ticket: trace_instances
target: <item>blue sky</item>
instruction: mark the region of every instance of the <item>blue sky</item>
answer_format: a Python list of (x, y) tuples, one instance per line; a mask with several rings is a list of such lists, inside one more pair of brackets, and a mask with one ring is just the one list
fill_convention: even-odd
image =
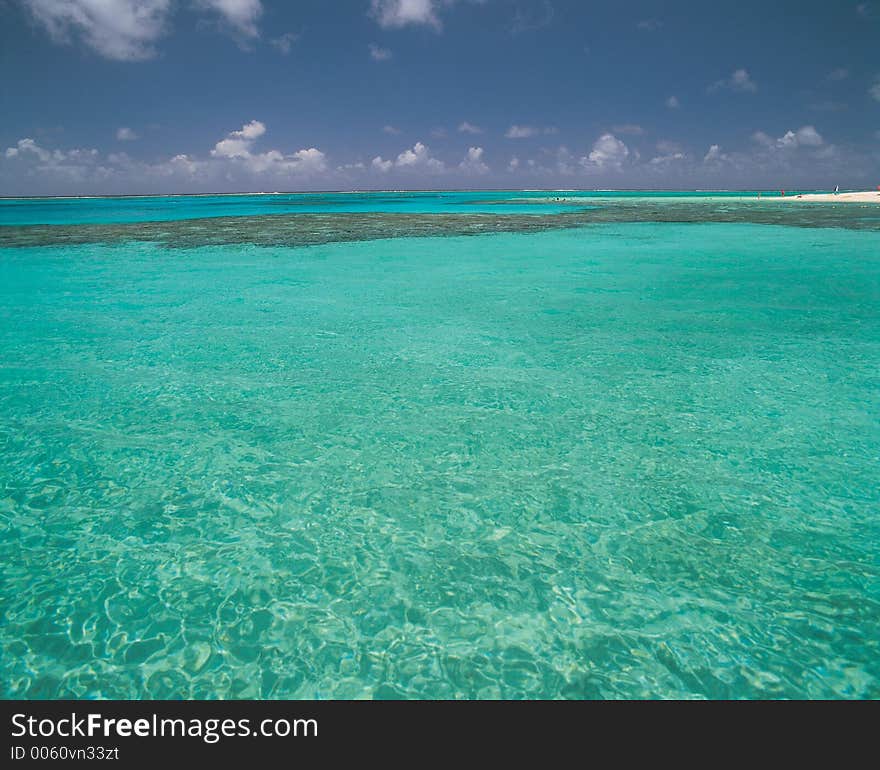
[(564, 0), (301, 0), (0, 0), (0, 195), (423, 188), (760, 188), (877, 187), (880, 179), (880, 2), (746, 1), (724, 3)]

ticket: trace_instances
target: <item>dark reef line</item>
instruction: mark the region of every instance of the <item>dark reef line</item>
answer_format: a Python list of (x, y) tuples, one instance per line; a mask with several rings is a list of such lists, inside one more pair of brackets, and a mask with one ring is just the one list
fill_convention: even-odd
[(283, 214), (127, 223), (54, 225), (0, 225), (0, 247), (30, 247), (76, 245), (135, 241), (154, 242), (170, 248), (247, 244), (262, 246), (303, 246), (388, 238), (473, 235), (487, 233), (524, 233), (611, 223), (741, 223), (812, 227), (827, 227), (880, 231), (880, 213), (876, 206), (797, 204), (712, 201), (641, 202), (618, 201), (595, 208), (543, 215), (497, 214), (427, 214), (375, 213)]

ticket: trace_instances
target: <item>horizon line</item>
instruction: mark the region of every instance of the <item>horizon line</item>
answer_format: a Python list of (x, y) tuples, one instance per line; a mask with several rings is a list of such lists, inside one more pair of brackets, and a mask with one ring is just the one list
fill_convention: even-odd
[[(376, 193), (404, 194), (408, 193), (513, 192), (527, 193), (534, 192), (557, 193), (629, 193), (633, 192), (652, 193), (761, 193), (780, 193), (782, 188), (726, 188), (710, 189), (688, 188), (512, 188), (499, 188), (404, 188), (384, 189), (380, 188), (305, 190), (208, 192), (189, 193), (181, 192), (129, 193), (80, 195), (10, 195), (0, 194), (0, 200), (60, 200), (105, 199), (158, 197), (216, 197), (290, 195), (361, 194)], [(785, 193), (818, 193), (831, 191), (824, 188), (792, 188)], [(873, 192), (873, 190), (853, 189), (840, 190), (840, 192)]]

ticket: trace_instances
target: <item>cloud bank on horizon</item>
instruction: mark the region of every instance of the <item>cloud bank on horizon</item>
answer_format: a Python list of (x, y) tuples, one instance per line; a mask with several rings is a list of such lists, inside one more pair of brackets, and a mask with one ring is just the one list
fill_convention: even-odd
[[(16, 0), (0, 8), (4, 18), (0, 40), (15, 76), (3, 87), (6, 119), (0, 129), (0, 195), (79, 194), (263, 190), (480, 187), (616, 188), (859, 187), (880, 185), (880, 68), (872, 52), (880, 26), (880, 3), (837, 4), (793, 14), (781, 2), (755, 16), (756, 2), (740, 3), (722, 23), (715, 8), (695, 10), (693, 4), (638, 1), (625, 8), (595, 7), (573, 1), (518, 3), (507, 0), (351, 0), (331, 6), (311, 0), (296, 4), (251, 0)], [(816, 44), (805, 61), (796, 42), (809, 32)]]

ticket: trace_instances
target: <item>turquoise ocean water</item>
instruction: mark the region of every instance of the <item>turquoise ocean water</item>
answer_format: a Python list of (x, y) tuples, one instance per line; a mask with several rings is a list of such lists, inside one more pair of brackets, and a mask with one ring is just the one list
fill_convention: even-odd
[(880, 697), (880, 224), (875, 207), (766, 203), (736, 198), (583, 196), (585, 209), (542, 199), (571, 193), (427, 194), (269, 197), (0, 201), (0, 555), (3, 563), (0, 696), (27, 698), (361, 698)]
[[(230, 216), (249, 216), (292, 213), (363, 213), (390, 212), (426, 214), (451, 213), (521, 213), (540, 214), (568, 210), (568, 206), (554, 205), (553, 198), (582, 199), (586, 205), (596, 198), (603, 200), (644, 199), (643, 194), (626, 191), (608, 191), (601, 193), (578, 191), (505, 191), (497, 193), (458, 191), (391, 192), (363, 193), (249, 194), (183, 196), (139, 196), (100, 198), (24, 198), (0, 200), (0, 225), (94, 223), (159, 221)], [(651, 199), (704, 197), (698, 193), (667, 192), (652, 194)], [(714, 193), (718, 199), (740, 198), (742, 193)]]

